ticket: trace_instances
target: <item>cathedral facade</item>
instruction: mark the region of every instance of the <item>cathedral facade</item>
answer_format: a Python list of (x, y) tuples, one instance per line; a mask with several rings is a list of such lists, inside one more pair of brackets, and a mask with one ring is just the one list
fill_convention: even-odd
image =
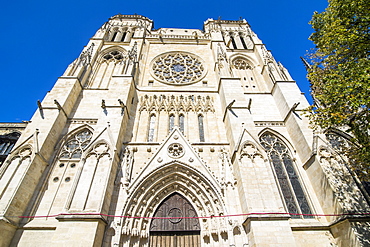
[(368, 243), (369, 222), (365, 214), (370, 212), (368, 195), (341, 155), (341, 148), (345, 148), (347, 138), (339, 131), (313, 132), (302, 110), (309, 105), (285, 67), (277, 62), (245, 20), (231, 21), (207, 19), (203, 30), (166, 28), (154, 29), (152, 20), (139, 15), (117, 15), (110, 18), (90, 40), (79, 56), (56, 82), (52, 90), (48, 92), (0, 170), (0, 246), (244, 246), (362, 246)]

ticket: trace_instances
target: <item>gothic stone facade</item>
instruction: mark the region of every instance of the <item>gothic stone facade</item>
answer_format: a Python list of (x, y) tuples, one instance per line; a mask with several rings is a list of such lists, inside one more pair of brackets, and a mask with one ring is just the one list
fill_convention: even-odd
[(308, 103), (283, 65), (277, 62), (245, 20), (231, 21), (209, 19), (204, 24), (204, 30), (164, 28), (154, 30), (152, 21), (140, 15), (116, 15), (103, 25), (90, 40), (80, 55), (67, 69), (43, 100), (11, 153), (0, 169), (0, 246), (13, 246), (361, 246), (367, 244), (369, 228), (366, 219), (357, 215), (340, 215), (346, 213), (369, 212), (368, 196), (346, 165), (339, 149), (345, 145), (345, 138), (335, 132), (314, 134), (302, 112)]

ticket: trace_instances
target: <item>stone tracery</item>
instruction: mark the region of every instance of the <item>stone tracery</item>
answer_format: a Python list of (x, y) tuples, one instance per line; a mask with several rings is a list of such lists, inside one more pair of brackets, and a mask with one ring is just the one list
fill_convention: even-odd
[(263, 160), (264, 159), (262, 154), (261, 153), (256, 147), (255, 145), (249, 142), (247, 142), (243, 144), (240, 151), (240, 159), (241, 159), (245, 156), (252, 161), (253, 161), (258, 158)]
[(183, 146), (179, 143), (173, 143), (169, 145), (168, 150), (168, 155), (173, 158), (178, 158), (182, 157), (185, 153)]
[(366, 204), (366, 202), (353, 177), (350, 173), (348, 169), (345, 165), (343, 160), (338, 155), (334, 155), (329, 149), (325, 147), (321, 147), (319, 150), (320, 164), (323, 170), (327, 177), (329, 183), (333, 190), (336, 195), (336, 197), (344, 210), (348, 212), (349, 211), (359, 211), (361, 212), (365, 210), (368, 211), (370, 208)]
[[(182, 195), (192, 203), (199, 216), (225, 215), (224, 205), (222, 200), (216, 189), (212, 187), (211, 183), (204, 177), (188, 166), (179, 162), (172, 162), (162, 166), (156, 171), (152, 173), (141, 182), (132, 188), (128, 198), (132, 198), (126, 204), (122, 213), (128, 216), (134, 216), (151, 217), (154, 213), (157, 206), (169, 195), (176, 192)], [(122, 234), (134, 236), (140, 236), (144, 238), (148, 237), (150, 220), (145, 218), (137, 219), (132, 219), (128, 218), (123, 220), (122, 224)], [(227, 225), (223, 218), (214, 218), (212, 219), (203, 219), (201, 223), (202, 234), (208, 236), (212, 233), (217, 234), (226, 231), (225, 226)]]
[(162, 82), (172, 84), (183, 85), (197, 82), (203, 78), (205, 74), (205, 69), (202, 63), (200, 58), (192, 54), (183, 52), (170, 52), (159, 56), (153, 60), (152, 65), (152, 75), (157, 79)]
[(171, 96), (162, 95), (158, 96), (156, 95), (150, 96), (152, 95), (145, 95), (140, 98), (140, 106), (139, 110), (142, 111), (146, 110), (149, 111), (174, 111), (178, 112), (182, 111), (186, 112), (191, 111), (214, 112), (213, 99), (209, 96), (203, 96), (198, 95), (197, 97), (193, 95), (186, 96), (182, 95), (178, 96), (170, 95)]
[(123, 53), (117, 50), (112, 50), (114, 51), (111, 51), (105, 55), (103, 57), (103, 61), (109, 62), (110, 61), (120, 62), (121, 61), (124, 59), (124, 55), (122, 54)]
[(87, 129), (85, 129), (81, 131), (72, 136), (64, 145), (61, 152), (60, 158), (68, 158), (66, 159), (80, 158), (82, 154), (84, 149), (87, 147), (91, 140), (92, 136), (92, 132)]
[(239, 57), (235, 59), (232, 62), (232, 63), (234, 67), (235, 68), (239, 70), (241, 70), (252, 69), (251, 65), (246, 61), (246, 59)]
[(271, 133), (267, 132), (260, 137), (261, 144), (265, 150), (268, 154), (271, 163), (273, 167), (285, 202), (288, 212), (291, 213), (292, 218), (300, 218), (299, 214), (302, 214), (302, 217), (310, 218), (311, 210), (307, 199), (301, 183), (288, 147), (285, 144), (280, 138)]

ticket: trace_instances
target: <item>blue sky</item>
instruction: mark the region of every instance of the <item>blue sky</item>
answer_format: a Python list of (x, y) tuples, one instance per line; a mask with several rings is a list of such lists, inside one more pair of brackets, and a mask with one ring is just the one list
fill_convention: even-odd
[(90, 1), (67, 0), (63, 1), (33, 1), (21, 0), (3, 2), (0, 11), (0, 20), (2, 24), (0, 46), (2, 57), (0, 64), (1, 70), (0, 122), (19, 122), (23, 120), (30, 120), (37, 107), (37, 100), (42, 100), (70, 63), (77, 57), (90, 38), (95, 32), (109, 17), (119, 13), (124, 14), (138, 14), (143, 15), (153, 20), (155, 30), (162, 27), (175, 28), (195, 28), (202, 29), (203, 22), (209, 18), (231, 20), (236, 20), (241, 17), (247, 20), (253, 30), (272, 52), (273, 56), (287, 68), (305, 94), (309, 96), (309, 84), (306, 79), (306, 73), (299, 57), (304, 55), (314, 45), (307, 39), (313, 30), (308, 24), (314, 11), (323, 12), (327, 5), (327, 0), (313, 0), (309, 1), (295, 0), (286, 0), (274, 1), (270, 0), (198, 1), (191, 0), (185, 1), (150, 1), (146, 0), (126, 1), (115, 1), (111, 0), (101, 1), (94, 0)]

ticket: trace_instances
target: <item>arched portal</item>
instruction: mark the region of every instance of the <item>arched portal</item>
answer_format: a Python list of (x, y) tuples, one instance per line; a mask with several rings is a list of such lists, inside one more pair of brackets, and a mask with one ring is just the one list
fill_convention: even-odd
[(165, 246), (172, 247), (179, 247), (184, 246), (195, 247), (200, 246), (200, 228), (199, 219), (197, 218), (197, 214), (194, 208), (185, 197), (175, 192), (166, 198), (159, 206), (154, 214), (154, 218), (151, 222), (150, 229), (150, 247)]

